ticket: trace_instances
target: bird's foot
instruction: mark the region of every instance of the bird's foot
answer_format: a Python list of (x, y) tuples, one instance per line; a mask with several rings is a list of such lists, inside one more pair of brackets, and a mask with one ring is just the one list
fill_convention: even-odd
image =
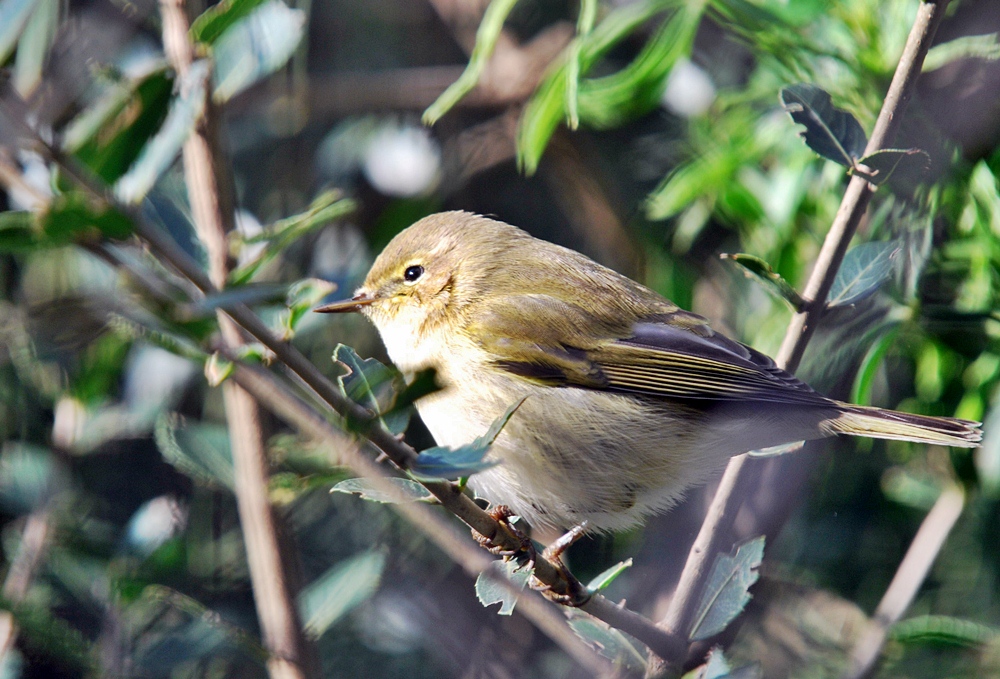
[(585, 534), (587, 521), (575, 526), (562, 536), (550, 544), (542, 553), (542, 558), (551, 563), (559, 573), (565, 584), (565, 590), (557, 592), (551, 587), (539, 583), (535, 588), (547, 598), (562, 605), (577, 607), (583, 605), (590, 597), (590, 593), (570, 571), (563, 561), (562, 556), (565, 551)]
[(536, 556), (536, 552), (530, 537), (510, 520), (517, 516), (505, 505), (498, 505), (488, 510), (488, 514), (509, 531), (520, 543), (519, 548), (513, 549), (497, 543), (497, 532), (490, 536), (485, 536), (473, 529), (473, 536), (480, 545), (488, 551), (499, 556), (509, 557), (524, 553), (528, 555), (529, 559), (533, 562)]

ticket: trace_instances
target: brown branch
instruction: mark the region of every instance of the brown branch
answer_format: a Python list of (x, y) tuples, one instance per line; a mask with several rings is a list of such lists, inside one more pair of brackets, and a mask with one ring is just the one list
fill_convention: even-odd
[[(687, 637), (705, 580), (717, 554), (729, 550), (732, 524), (744, 499), (751, 493), (762, 462), (741, 454), (731, 460), (723, 476), (718, 490), (691, 550), (667, 613), (659, 623), (660, 627), (682, 637)], [(845, 253), (876, 189), (863, 178), (855, 175), (851, 180), (805, 289), (804, 297), (810, 300), (808, 308), (791, 319), (782, 347), (777, 356), (777, 364), (792, 373), (796, 370), (807, 345), (822, 316), (828, 294)], [(949, 1), (939, 0), (921, 4), (867, 147), (866, 155), (889, 145), (895, 136), (906, 104), (911, 96), (924, 59)]]
[[(48, 509), (42, 509), (34, 512), (27, 517), (21, 536), (21, 541), (16, 554), (4, 581), (2, 589), (3, 598), (9, 604), (15, 606), (23, 601), (39, 567), (49, 539), (50, 529), (50, 513)], [(6, 660), (6, 656), (13, 647), (17, 637), (17, 627), (12, 611), (0, 611), (0, 662)]]
[(859, 639), (851, 654), (851, 669), (844, 675), (846, 679), (863, 679), (873, 674), (889, 628), (899, 621), (914, 599), (949, 534), (963, 511), (965, 495), (961, 487), (954, 484), (943, 491), (922, 523), (875, 612), (872, 619), (874, 623), (863, 637)]
[[(232, 381), (222, 385), (226, 416), (233, 455), (235, 492), (256, 608), (268, 654), (268, 671), (272, 679), (303, 679), (310, 675), (310, 644), (304, 635), (295, 602), (295, 595), (282, 555), (281, 540), (275, 515), (268, 496), (269, 469), (259, 408), (253, 397)], [(223, 289), (230, 271), (227, 236), (234, 229), (234, 207), (231, 200), (229, 171), (218, 148), (218, 116), (211, 99), (210, 88), (206, 88), (204, 115), (183, 145), (183, 166), (193, 220), (199, 237), (207, 250), (210, 278), (216, 288)], [(160, 0), (164, 48), (170, 63), (182, 80), (189, 71), (194, 59), (194, 47), (189, 36), (190, 27), (183, 0)], [(240, 330), (233, 320), (220, 311), (218, 315), (221, 332), (227, 347), (238, 348), (243, 342)]]

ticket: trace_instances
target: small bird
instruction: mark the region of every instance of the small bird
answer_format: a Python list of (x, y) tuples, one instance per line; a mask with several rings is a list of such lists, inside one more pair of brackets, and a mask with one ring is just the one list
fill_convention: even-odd
[(320, 312), (361, 312), (375, 324), (393, 362), (406, 375), (434, 368), (441, 389), (416, 401), (417, 411), (439, 445), (459, 446), (481, 436), (510, 405), (524, 399), (488, 452), (499, 464), (470, 477), (469, 486), (495, 505), (505, 505), (532, 525), (564, 528), (587, 523), (588, 530), (613, 531), (630, 527), (676, 503), (686, 489), (703, 482), (734, 455), (771, 446), (844, 434), (974, 448), (982, 437), (978, 423), (846, 404), (823, 396), (755, 350), (713, 331), (704, 318), (682, 309), (655, 292), (571, 250), (538, 239), (507, 223), (455, 210), (425, 217), (400, 233), (383, 249), (354, 298), (315, 309)]

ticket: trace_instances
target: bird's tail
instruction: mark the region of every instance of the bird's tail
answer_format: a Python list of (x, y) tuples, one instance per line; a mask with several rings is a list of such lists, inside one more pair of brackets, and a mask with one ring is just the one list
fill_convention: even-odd
[(840, 415), (825, 421), (822, 426), (832, 433), (909, 441), (959, 447), (977, 447), (982, 438), (981, 424), (976, 422), (952, 418), (919, 415), (870, 407), (839, 403), (841, 410)]

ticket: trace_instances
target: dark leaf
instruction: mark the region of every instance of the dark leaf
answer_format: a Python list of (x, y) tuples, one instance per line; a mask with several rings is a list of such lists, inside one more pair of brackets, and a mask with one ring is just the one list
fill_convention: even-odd
[(410, 418), (409, 410), (394, 411), (393, 407), (397, 394), (402, 390), (403, 381), (398, 372), (374, 359), (361, 359), (351, 347), (340, 344), (336, 348), (332, 359), (347, 371), (337, 378), (342, 391), (346, 396), (380, 418), (383, 425), (393, 434), (400, 434), (405, 430)]
[(469, 444), (455, 448), (443, 447), (435, 447), (422, 451), (409, 471), (418, 478), (435, 478), (455, 479), (471, 475), (494, 466), (500, 462), (484, 459), (490, 447), (514, 413), (524, 401), (526, 396), (511, 406), (492, 423), (487, 433)]
[(646, 660), (642, 655), (622, 632), (588, 615), (575, 612), (568, 621), (569, 625), (580, 638), (594, 646), (600, 655), (612, 661), (617, 666), (623, 667), (632, 672), (638, 673), (644, 670), (646, 666)]
[(929, 644), (968, 647), (981, 646), (1000, 639), (1000, 629), (976, 623), (972, 621), (945, 615), (922, 615), (896, 623), (890, 630), (890, 638), (897, 642), (909, 644)]
[(203, 60), (194, 63), (179, 84), (179, 95), (172, 100), (167, 116), (157, 134), (148, 141), (138, 158), (126, 174), (119, 178), (115, 185), (115, 194), (121, 202), (137, 204), (142, 200), (167, 168), (173, 163), (204, 111), (209, 64)]
[(731, 254), (723, 253), (719, 257), (733, 261), (741, 266), (748, 277), (754, 277), (765, 284), (766, 289), (785, 301), (796, 311), (801, 311), (805, 306), (805, 301), (789, 283), (779, 274), (772, 269), (769, 263), (758, 257), (746, 254)]
[(710, 638), (724, 630), (743, 610), (751, 597), (748, 590), (757, 581), (759, 574), (757, 570), (763, 558), (765, 538), (760, 536), (738, 546), (734, 554), (730, 555), (720, 554), (715, 562), (712, 572), (705, 585), (689, 638), (692, 642)]
[(861, 244), (847, 252), (828, 295), (828, 308), (842, 307), (854, 304), (873, 294), (891, 275), (894, 261), (901, 248), (897, 241), (879, 241)]
[(873, 184), (882, 185), (897, 171), (915, 177), (923, 174), (929, 169), (931, 158), (925, 151), (915, 148), (910, 149), (884, 149), (871, 154), (859, 160), (855, 172), (864, 176)]
[(21, 252), (31, 250), (38, 247), (36, 230), (34, 226), (34, 215), (27, 211), (0, 212), (0, 252)]
[[(480, 574), (477, 579), (475, 585), (476, 596), (485, 608), (497, 603), (501, 604), (498, 614), (508, 616), (513, 613), (517, 599), (517, 591), (523, 590), (530, 578), (533, 571), (527, 561), (521, 562), (515, 559), (502, 559), (491, 563), (487, 570)], [(514, 590), (503, 584), (503, 580), (513, 583)]]
[(126, 238), (132, 234), (133, 226), (130, 219), (102, 201), (97, 201), (85, 194), (74, 192), (55, 196), (40, 217), (44, 238), (53, 245), (64, 244), (76, 240), (95, 239), (101, 236), (117, 239)]
[(829, 94), (820, 88), (809, 84), (796, 84), (781, 90), (781, 100), (785, 109), (796, 123), (803, 124), (807, 128), (801, 134), (809, 147), (821, 156), (839, 163), (849, 168), (863, 155), (868, 140), (860, 124), (854, 116), (844, 110), (834, 107)]
[(305, 588), (299, 596), (299, 605), (305, 633), (313, 639), (317, 639), (342, 617), (373, 595), (378, 587), (385, 564), (385, 555), (379, 552), (366, 552), (334, 566)]
[(425, 501), (434, 497), (419, 483), (410, 479), (392, 478), (381, 479), (377, 481), (361, 478), (352, 478), (340, 482), (332, 488), (330, 492), (341, 492), (359, 495), (363, 499), (383, 503), (394, 503), (412, 501)]
[(155, 440), (158, 448), (166, 461), (187, 475), (211, 486), (223, 487), (232, 490), (234, 486), (234, 472), (228, 432), (225, 426), (196, 423), (185, 423), (181, 417), (175, 414), (170, 414), (159, 417), (155, 427)]

